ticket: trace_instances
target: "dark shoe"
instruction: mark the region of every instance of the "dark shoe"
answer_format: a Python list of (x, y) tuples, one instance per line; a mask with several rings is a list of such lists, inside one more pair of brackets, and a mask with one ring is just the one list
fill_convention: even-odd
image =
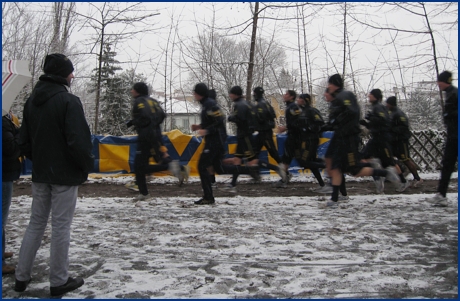
[(194, 204), (199, 205), (211, 205), (215, 203), (215, 200), (214, 199), (210, 200), (207, 200), (203, 198), (195, 202), (194, 203)]
[(11, 265), (3, 265), (2, 268), (2, 275), (7, 274), (14, 274), (15, 272), (15, 267)]
[(84, 280), (80, 277), (74, 278), (69, 277), (67, 282), (63, 285), (55, 287), (50, 287), (50, 292), (51, 296), (59, 296), (71, 291), (72, 291), (80, 287), (84, 284)]
[(4, 255), (5, 260), (6, 258), (10, 258), (13, 257), (13, 252), (5, 252)]
[(31, 278), (27, 281), (22, 281), (15, 279), (15, 283), (14, 290), (17, 292), (24, 292), (26, 289), (29, 283), (31, 282), (32, 278)]

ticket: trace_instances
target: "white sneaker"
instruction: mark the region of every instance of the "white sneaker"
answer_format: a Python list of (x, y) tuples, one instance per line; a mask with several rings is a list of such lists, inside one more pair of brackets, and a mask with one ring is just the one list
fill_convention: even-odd
[(139, 190), (138, 185), (135, 184), (135, 182), (132, 182), (125, 184), (125, 187), (130, 190), (136, 191), (138, 192)]
[(401, 183), (399, 187), (400, 188), (398, 188), (394, 191), (399, 192), (403, 192), (411, 185), (409, 181), (406, 181), (406, 183)]
[(328, 194), (332, 193), (333, 189), (331, 185), (327, 184), (323, 186), (312, 191), (319, 193)]
[[(190, 167), (188, 165), (184, 165), (184, 170), (180, 170), (179, 174), (179, 186), (180, 186), (185, 182), (183, 181), (188, 181), (190, 173)], [(180, 169), (180, 167), (178, 168)]]
[(399, 185), (401, 182), (396, 170), (395, 167), (391, 166), (388, 166), (386, 169), (388, 172), (386, 179), (393, 183), (395, 185)]
[(174, 177), (180, 179), (180, 165), (178, 160), (174, 160), (168, 164), (168, 169)]
[(231, 193), (235, 193), (237, 192), (236, 187), (237, 186), (233, 186), (230, 184), (228, 184), (224, 186), (223, 189)]
[(412, 183), (411, 187), (413, 188), (417, 188), (421, 186), (423, 182), (423, 179), (421, 179), (418, 181), (414, 179), (412, 182)]
[(285, 165), (282, 163), (281, 162), (278, 166), (278, 168), (279, 168), (277, 172), (281, 178), (282, 181), (285, 182), (287, 181), (287, 176), (285, 168)]
[(282, 181), (283, 180), (279, 180), (278, 182), (273, 183), (273, 187), (278, 188), (287, 188), (287, 183)]
[(338, 196), (338, 202), (343, 203), (348, 203), (349, 201), (349, 196), (345, 196), (342, 195)]
[(287, 178), (287, 182), (288, 184), (293, 177), (293, 174), (291, 173), (288, 173), (286, 176)]
[(133, 197), (133, 201), (141, 201), (148, 200), (150, 199), (150, 195), (144, 195), (140, 194), (134, 198)]
[(384, 186), (385, 178), (381, 177), (377, 180), (374, 180), (374, 181), (376, 188), (376, 193), (379, 194), (383, 194), (384, 192)]
[(432, 197), (426, 198), (424, 200), (432, 204), (433, 207), (447, 207), (448, 205), (447, 198), (442, 196), (440, 193), (437, 193), (436, 195)]

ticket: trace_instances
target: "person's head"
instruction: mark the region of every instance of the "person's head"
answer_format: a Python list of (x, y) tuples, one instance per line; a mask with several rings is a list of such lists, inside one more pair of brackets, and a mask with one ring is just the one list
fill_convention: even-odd
[(331, 102), (334, 98), (334, 96), (330, 93), (328, 88), (326, 88), (324, 94), (323, 94), (325, 98), (326, 103), (327, 102)]
[(285, 94), (284, 93), (283, 98), (284, 102), (291, 102), (295, 101), (296, 97), (297, 97), (297, 93), (293, 90), (287, 90)]
[(135, 98), (141, 96), (148, 96), (149, 94), (149, 90), (147, 85), (143, 82), (138, 82), (134, 84), (130, 92), (132, 97)]
[(311, 104), (311, 99), (309, 94), (300, 94), (297, 99), (297, 104), (301, 106), (306, 106), (306, 105), (310, 106)]
[(235, 101), (237, 99), (241, 98), (241, 97), (243, 94), (242, 88), (239, 86), (233, 86), (229, 91), (229, 98), (233, 101)]
[(383, 97), (380, 89), (374, 89), (370, 91), (368, 95), (368, 98), (371, 103), (380, 102), (381, 102)]
[(203, 99), (207, 98), (209, 95), (209, 91), (207, 86), (203, 83), (200, 83), (196, 84), (193, 90), (195, 100), (197, 101), (201, 101)]
[(448, 71), (444, 71), (438, 75), (437, 80), (437, 84), (441, 91), (443, 91), (447, 88), (452, 84), (452, 73)]
[(43, 68), (44, 73), (47, 74), (59, 76), (66, 79), (69, 87), (74, 76), (73, 74), (74, 68), (72, 62), (65, 55), (58, 53), (53, 53), (55, 54), (50, 54), (46, 56), (44, 61)]
[(254, 88), (253, 93), (255, 99), (257, 100), (263, 98), (264, 93), (264, 89), (263, 88), (259, 86), (259, 87)]
[(335, 75), (330, 76), (328, 80), (328, 88), (330, 93), (332, 94), (338, 90), (341, 89), (343, 89), (344, 86), (343, 81), (340, 75), (338, 74), (333, 74)]
[(210, 89), (208, 92), (208, 97), (215, 100), (217, 99), (217, 94), (215, 90), (216, 89)]
[(397, 107), (397, 100), (395, 96), (391, 96), (386, 99), (386, 107), (391, 110), (391, 109), (395, 109), (393, 108)]

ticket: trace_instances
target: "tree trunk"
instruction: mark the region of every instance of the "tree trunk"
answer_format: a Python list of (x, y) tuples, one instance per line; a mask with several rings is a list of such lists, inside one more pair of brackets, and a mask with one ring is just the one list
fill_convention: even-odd
[(98, 74), (96, 90), (96, 96), (95, 113), (94, 130), (94, 134), (98, 134), (98, 120), (99, 108), (101, 88), (101, 83), (102, 63), (103, 48), (104, 42), (104, 26), (103, 26), (101, 31), (101, 35), (100, 50), (99, 55)]
[(253, 78), (254, 62), (254, 58), (256, 39), (257, 24), (258, 18), (259, 3), (257, 2), (256, 1), (255, 6), (253, 21), (253, 26), (251, 38), (250, 54), (249, 61), (248, 72), (247, 81), (246, 98), (249, 102), (251, 99), (251, 94)]

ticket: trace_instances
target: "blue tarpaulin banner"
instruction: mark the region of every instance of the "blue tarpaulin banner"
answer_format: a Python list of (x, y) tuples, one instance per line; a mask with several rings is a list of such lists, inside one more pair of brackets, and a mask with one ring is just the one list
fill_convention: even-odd
[[(137, 136), (104, 136), (92, 135), (93, 149), (92, 151), (95, 158), (94, 168), (92, 173), (134, 173), (134, 161), (137, 145)], [(178, 130), (174, 130), (163, 134), (163, 142), (168, 152), (172, 159), (177, 160), (183, 165), (189, 165), (191, 168), (191, 175), (198, 175), (197, 164), (204, 145), (203, 138), (184, 134)], [(318, 149), (318, 157), (324, 157), (331, 138), (334, 132), (323, 132)], [(278, 147), (278, 152), (281, 156), (284, 151), (285, 133), (274, 136), (275, 145)], [(229, 157), (235, 152), (237, 140), (235, 136), (228, 136), (226, 141)], [(23, 164), (22, 175), (30, 175), (32, 171), (32, 162), (27, 158)], [(259, 158), (272, 164), (276, 164), (276, 162), (263, 147)], [(290, 166), (290, 172), (296, 173), (303, 172), (303, 168), (298, 167), (298, 162), (294, 159)], [(269, 170), (262, 170), (261, 173), (268, 174)], [(152, 163), (155, 163), (152, 158)]]

